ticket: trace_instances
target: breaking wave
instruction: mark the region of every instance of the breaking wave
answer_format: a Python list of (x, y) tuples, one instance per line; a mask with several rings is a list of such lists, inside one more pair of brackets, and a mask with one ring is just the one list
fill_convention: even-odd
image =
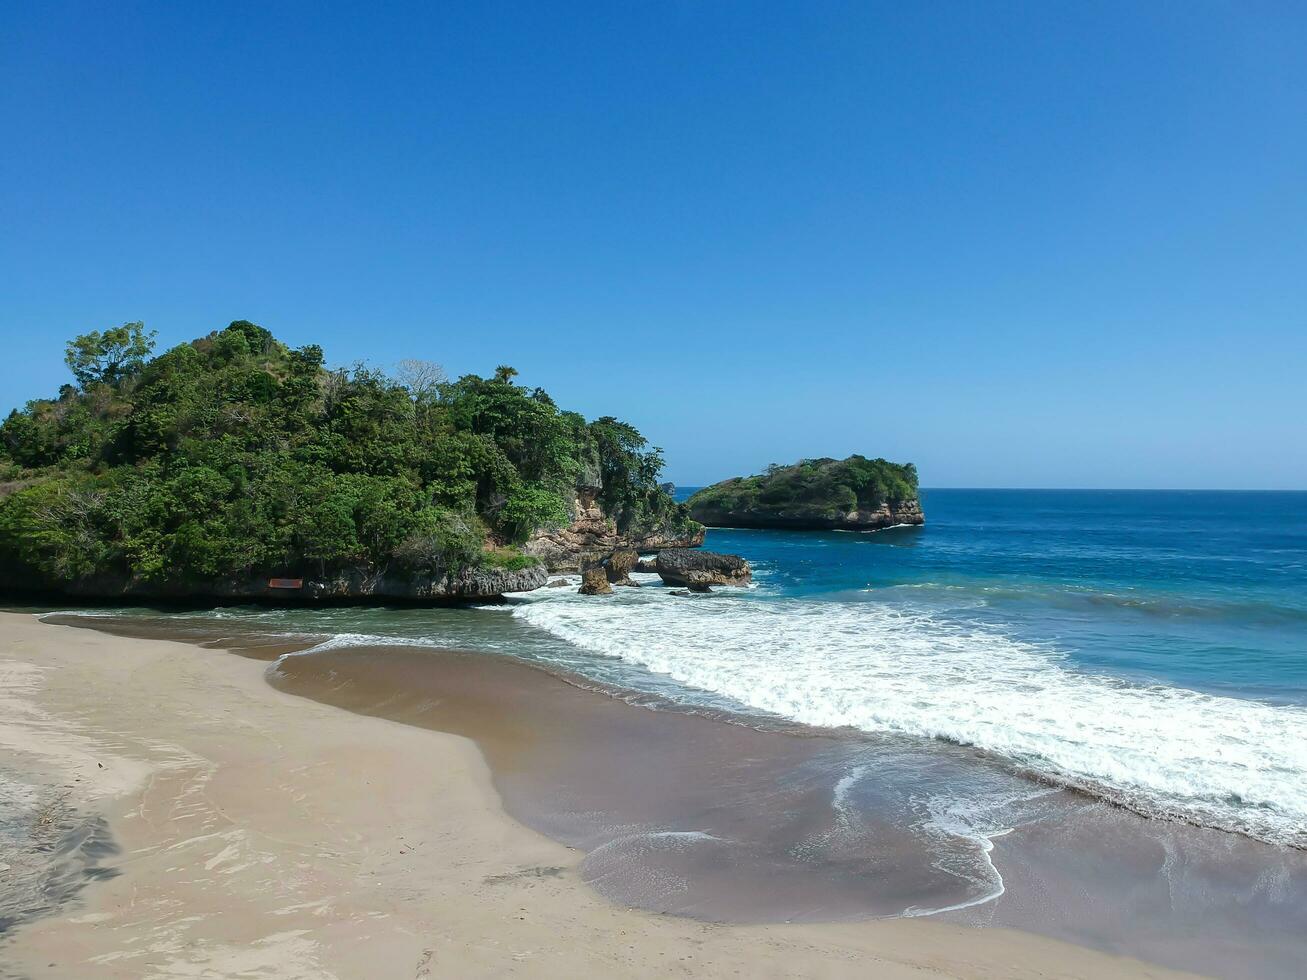
[(597, 601), (554, 589), (515, 605), (513, 615), (585, 650), (647, 668), (679, 682), (803, 724), (932, 738), (980, 748), (1046, 781), (1092, 793), (1147, 815), (1183, 820), (1285, 845), (1307, 848), (1307, 708), (1224, 697), (1158, 684), (1140, 684), (1078, 670), (1057, 648), (1019, 640), (981, 622), (951, 622), (931, 614), (872, 602), (757, 601), (727, 594), (684, 599), (644, 589)]

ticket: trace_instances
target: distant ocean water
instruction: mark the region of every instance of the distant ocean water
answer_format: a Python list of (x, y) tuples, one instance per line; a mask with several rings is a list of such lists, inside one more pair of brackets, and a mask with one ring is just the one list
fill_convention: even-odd
[[(1307, 848), (1307, 493), (960, 490), (925, 490), (926, 526), (869, 533), (711, 530), (705, 547), (745, 555), (755, 566), (756, 586), (691, 597), (672, 596), (652, 575), (637, 576), (645, 585), (604, 598), (582, 597), (570, 589), (543, 589), (479, 609), (375, 609), (275, 610), (244, 607), (168, 616), (286, 632), (329, 634), (325, 647), (389, 643), (482, 650), (542, 663), (610, 686), (657, 695), (688, 707), (873, 733), (927, 759), (932, 745), (955, 744), (980, 749), (987, 763), (971, 782), (950, 768), (922, 808), (923, 762), (904, 766), (904, 819), (979, 841), (1020, 821), (1012, 804), (1050, 784), (1078, 788), (1149, 815), (1170, 817), (1275, 843)], [(849, 795), (857, 773), (838, 774), (837, 805)]]

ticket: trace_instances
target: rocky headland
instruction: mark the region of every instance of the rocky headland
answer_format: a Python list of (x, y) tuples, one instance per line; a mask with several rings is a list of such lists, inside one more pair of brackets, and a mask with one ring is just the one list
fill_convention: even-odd
[(635, 428), (609, 415), (591, 421), (560, 408), (543, 389), (517, 384), (515, 370), (503, 364), (490, 376), (450, 379), (432, 362), (406, 361), (393, 376), (371, 368), (331, 369), (317, 344), (291, 349), (259, 325), (243, 320), (152, 357), (155, 336), (137, 322), (76, 337), (68, 344), (66, 362), (77, 384), (63, 384), (55, 397), (32, 400), (0, 422), (0, 592), (106, 599), (437, 602), (476, 601), (543, 586), (549, 571), (575, 571), (616, 551), (701, 545), (704, 530), (658, 481), (663, 457)]

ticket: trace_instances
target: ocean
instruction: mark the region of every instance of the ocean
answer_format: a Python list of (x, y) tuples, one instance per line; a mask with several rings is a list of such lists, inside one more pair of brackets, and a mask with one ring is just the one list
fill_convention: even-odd
[[(1139, 809), (1297, 846), (1307, 846), (1307, 493), (933, 490), (922, 494), (928, 525), (869, 533), (712, 530), (705, 547), (744, 555), (755, 565), (756, 588), (687, 601), (650, 589), (598, 604), (577, 596), (546, 594), (514, 608), (513, 615), (599, 658), (596, 677), (686, 700), (716, 697), (735, 710), (766, 713), (810, 725), (903, 735), (975, 746), (1019, 768)], [(656, 682), (616, 668), (611, 660), (653, 672)]]
[[(1307, 880), (1307, 492), (924, 490), (925, 526), (861, 533), (713, 529), (704, 547), (745, 556), (755, 568), (752, 587), (676, 596), (651, 574), (609, 597), (585, 597), (568, 588), (546, 588), (483, 607), (73, 611), (153, 623), (221, 645), (223, 635), (307, 636), (317, 645), (289, 657), (306, 669), (316, 654), (334, 679), (349, 671), (349, 650), (368, 651), (357, 670), (378, 671), (377, 649), (457, 649), (531, 664), (645, 708), (703, 716), (767, 732), (820, 737), (784, 765), (733, 772), (728, 804), (704, 807), (701, 793), (678, 809), (660, 788), (658, 819), (610, 805), (599, 791), (569, 790), (576, 831), (555, 811), (535, 824), (590, 851), (588, 875), (614, 900), (709, 918), (847, 918), (870, 914), (939, 915), (1029, 928), (1148, 955), (1147, 933), (1197, 922), (1265, 949), (1268, 976), (1300, 954)], [(736, 890), (755, 901), (742, 907), (719, 881), (697, 890), (691, 879), (705, 867), (741, 867), (751, 856), (777, 870), (773, 881), (809, 872), (821, 885), (767, 906), (758, 880)], [(1079, 923), (1071, 899), (1053, 919), (1036, 898), (1053, 890), (1067, 896), (1114, 867)], [(790, 816), (748, 829), (783, 784)], [(655, 876), (649, 870), (654, 839), (680, 849)], [(1160, 917), (1152, 881), (1167, 878), (1169, 928)], [(1103, 922), (1106, 908), (1138, 910), (1140, 922)], [(900, 876), (897, 894), (866, 887), (880, 874)], [(641, 849), (610, 846), (640, 824)], [(508, 803), (535, 795), (504, 777)], [(631, 882), (676, 881), (657, 896)], [(812, 799), (826, 812), (815, 833)], [(1017, 880), (1025, 894), (999, 902)]]

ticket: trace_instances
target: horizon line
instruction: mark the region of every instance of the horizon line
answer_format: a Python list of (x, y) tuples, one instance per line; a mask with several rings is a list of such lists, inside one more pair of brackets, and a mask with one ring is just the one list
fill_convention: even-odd
[[(1307, 493), (1307, 488), (1239, 488), (1177, 487), (1087, 487), (1065, 486), (999, 486), (950, 485), (946, 486), (920, 486), (919, 491), (946, 490), (972, 490), (1037, 492), (1138, 493), (1157, 492), (1182, 493)], [(670, 481), (678, 489), (694, 487), (703, 489), (716, 483), (681, 483), (674, 481)]]

